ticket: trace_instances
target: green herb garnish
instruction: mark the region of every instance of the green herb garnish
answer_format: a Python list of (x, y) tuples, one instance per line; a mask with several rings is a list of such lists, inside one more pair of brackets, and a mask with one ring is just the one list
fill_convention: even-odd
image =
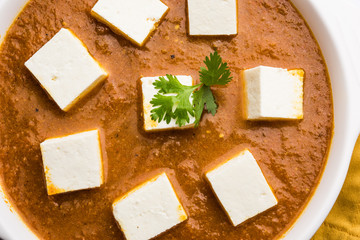
[[(199, 72), (200, 76), (200, 84), (193, 86), (186, 86), (181, 84), (175, 76), (167, 74), (166, 77), (161, 77), (153, 83), (158, 92), (150, 102), (155, 107), (151, 111), (151, 116), (152, 120), (160, 122), (164, 120), (168, 123), (174, 118), (180, 127), (190, 122), (190, 116), (195, 117), (195, 126), (199, 125), (204, 108), (213, 115), (215, 115), (218, 107), (215, 101), (214, 96), (210, 87), (216, 85), (225, 85), (232, 80), (231, 73), (227, 64), (223, 62), (219, 54), (216, 51), (209, 56), (204, 61), (206, 68), (202, 66)], [(192, 103), (190, 97), (193, 92)]]

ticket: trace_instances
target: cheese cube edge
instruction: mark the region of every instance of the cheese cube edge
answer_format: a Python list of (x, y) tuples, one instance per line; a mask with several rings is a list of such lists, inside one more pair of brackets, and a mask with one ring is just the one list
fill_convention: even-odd
[[(243, 90), (243, 105), (243, 116), (246, 120), (253, 121), (259, 121), (266, 120), (264, 121), (283, 120), (298, 120), (303, 119), (304, 115), (303, 97), (304, 93), (303, 86), (305, 72), (302, 68), (294, 69), (286, 69), (274, 67), (264, 66), (261, 65), (256, 67), (242, 70), (240, 74), (241, 82)], [(281, 71), (283, 70), (287, 72), (289, 80), (294, 82), (293, 83), (292, 89), (287, 91), (293, 93), (291, 102), (285, 102), (284, 104), (291, 104), (291, 114), (290, 111), (287, 115), (275, 116), (262, 116), (262, 107), (263, 107), (261, 102), (255, 103), (259, 106), (254, 105), (254, 101), (261, 101), (261, 80), (251, 81), (246, 79), (245, 73), (252, 71), (260, 71), (263, 69), (270, 69), (274, 71)], [(250, 96), (252, 100), (250, 104)], [(259, 84), (258, 87), (254, 85)], [(251, 89), (248, 87), (251, 86)]]
[[(212, 190), (222, 208), (230, 221), (235, 227), (239, 225), (249, 219), (273, 207), (278, 204), (278, 201), (271, 186), (269, 184), (264, 175), (262, 171), (258, 165), (256, 160), (248, 149), (245, 149), (239, 153), (231, 158), (219, 164), (210, 170), (205, 173), (205, 178), (211, 187)], [(220, 187), (216, 183), (219, 173), (221, 178), (220, 172), (237, 161), (242, 161), (238, 159), (242, 156), (249, 157), (255, 162), (257, 167), (256, 171), (260, 170), (261, 175), (260, 177), (261, 181), (265, 180), (262, 184), (266, 184), (269, 203), (266, 209), (258, 210), (252, 210), (253, 212), (249, 215), (240, 217), (235, 215), (239, 215), (239, 205), (238, 207), (239, 202), (233, 200), (234, 205), (229, 204), (228, 198), (225, 202), (224, 196), (224, 192), (220, 193), (216, 188)], [(238, 186), (234, 183), (230, 184), (225, 185), (222, 187), (232, 188)], [(249, 206), (244, 206), (244, 212), (249, 211)], [(232, 176), (232, 182), (237, 176)], [(231, 166), (232, 168), (236, 168), (235, 166)], [(231, 196), (234, 197), (240, 197), (238, 196)], [(244, 187), (243, 185), (238, 187)], [(239, 198), (238, 201), (242, 201)], [(250, 195), (252, 193), (247, 193)], [(233, 209), (230, 208), (233, 207)]]
[(109, 20), (109, 16), (104, 16), (104, 13), (102, 8), (105, 1), (101, 2), (101, 0), (99, 0), (93, 7), (90, 12), (92, 16), (100, 22), (106, 25), (115, 33), (122, 36), (131, 42), (139, 47), (143, 47), (147, 41), (151, 38), (151, 36), (163, 20), (169, 11), (170, 10), (168, 6), (161, 0), (155, 0), (159, 3), (161, 3), (160, 6), (164, 8), (163, 11), (162, 15), (156, 19), (155, 18), (154, 24), (145, 37), (140, 40), (139, 39), (135, 39), (126, 32), (127, 31), (119, 28), (118, 23), (114, 23)]
[[(139, 239), (149, 239), (157, 236), (167, 231), (181, 223), (186, 220), (187, 220), (188, 216), (180, 201), (180, 200), (176, 193), (174, 188), (165, 172), (163, 172), (137, 186), (120, 197), (114, 200), (112, 205), (113, 213), (115, 219), (119, 227), (123, 232), (128, 240)], [(170, 194), (172, 199), (169, 201), (176, 201), (176, 203), (171, 203), (177, 205), (176, 210), (172, 209), (168, 210), (173, 212), (168, 214), (174, 214), (174, 211), (176, 211), (177, 219), (175, 224), (174, 219), (168, 221), (172, 221), (172, 226), (163, 227), (159, 226), (158, 232), (148, 233), (141, 231), (140, 236), (136, 232), (132, 231), (135, 229), (124, 229), (130, 225), (137, 224), (137, 229), (146, 227), (142, 221), (142, 219), (137, 219), (136, 217), (139, 212), (131, 212), (131, 209), (137, 211), (142, 211), (136, 208), (138, 208), (142, 201), (138, 202), (133, 199), (134, 196), (138, 197), (142, 195), (149, 187), (153, 189), (155, 184), (165, 187), (165, 191), (170, 191), (166, 194)], [(126, 207), (127, 211), (129, 211), (124, 219), (118, 215), (120, 214), (119, 206), (123, 207), (125, 206), (121, 206), (125, 204), (129, 205), (129, 201), (138, 206), (137, 207), (131, 206)], [(149, 209), (142, 209), (148, 213), (144, 215), (148, 215), (153, 211), (149, 210), (154, 206), (149, 206)], [(132, 222), (133, 217), (138, 221)], [(160, 194), (165, 198), (164, 192)], [(156, 221), (156, 216), (153, 220), (149, 222)], [(144, 198), (149, 199), (149, 196)], [(149, 233), (152, 236), (149, 237)], [(155, 194), (159, 194), (161, 193), (154, 193)]]
[[(172, 119), (168, 125), (163, 119), (160, 123), (151, 119), (151, 113), (150, 113), (153, 108), (150, 102), (157, 92), (158, 92), (153, 85), (153, 83), (162, 76), (157, 76), (153, 77), (140, 77), (142, 92), (143, 118), (144, 122), (143, 125), (146, 132), (168, 131), (169, 130), (182, 130), (192, 128), (195, 126), (195, 117), (189, 116), (190, 120), (191, 121), (184, 126), (180, 127), (174, 122), (176, 121)], [(187, 75), (175, 75), (178, 79), (183, 85), (187, 85), (189, 86), (194, 85), (194, 80), (191, 76)]]
[[(101, 65), (89, 51), (87, 47), (76, 35), (71, 29), (65, 28), (63, 27), (47, 42), (42, 46), (24, 63), (25, 67), (29, 70), (32, 75), (39, 83), (46, 93), (56, 104), (61, 109), (66, 112), (70, 110), (76, 103), (108, 77), (108, 74)], [(74, 51), (81, 51), (82, 57), (95, 68), (93, 70), (93, 74), (97, 74), (96, 79), (92, 79), (91, 84), (82, 86), (85, 88), (70, 100), (70, 97), (64, 98), (60, 98), (61, 94), (55, 88), (52, 81), (45, 76), (51, 75), (54, 79), (58, 75), (67, 74), (62, 72), (59, 73), (55, 66), (53, 66), (54, 62), (51, 62), (51, 56), (48, 55), (55, 49), (53, 48), (59, 44), (67, 44), (66, 40), (72, 42), (72, 47), (77, 49)], [(49, 68), (55, 72), (50, 72)], [(62, 43), (58, 42), (62, 39)], [(91, 82), (88, 79), (87, 82)]]
[[(48, 138), (40, 143), (41, 154), (42, 153), (43, 168), (45, 175), (46, 184), (48, 195), (53, 195), (82, 190), (87, 189), (91, 189), (99, 187), (105, 182), (104, 175), (104, 168), (103, 166), (104, 162), (101, 145), (100, 132), (98, 129), (94, 129), (76, 133), (67, 135), (59, 137)], [(96, 139), (97, 143), (96, 144), (98, 148), (97, 154), (96, 158), (98, 159), (98, 167), (99, 173), (98, 171), (99, 176), (94, 176), (100, 178), (94, 181), (97, 183), (92, 183), (92, 187), (87, 187), (75, 189), (68, 188), (68, 187), (64, 188), (57, 185), (56, 181), (59, 180), (54, 180), (52, 174), (55, 170), (50, 166), (52, 161), (48, 159), (49, 155), (48, 151), (52, 149), (54, 145), (59, 145), (65, 141), (69, 141), (75, 140), (72, 138), (81, 137), (85, 137), (87, 134), (89, 138), (92, 134), (96, 134)], [(57, 155), (54, 157), (60, 158), (61, 156), (59, 155), (60, 147), (57, 147), (55, 151), (57, 151)], [(94, 139), (95, 136), (91, 136)], [(55, 176), (58, 178), (60, 176)], [(67, 181), (67, 179), (64, 180)]]

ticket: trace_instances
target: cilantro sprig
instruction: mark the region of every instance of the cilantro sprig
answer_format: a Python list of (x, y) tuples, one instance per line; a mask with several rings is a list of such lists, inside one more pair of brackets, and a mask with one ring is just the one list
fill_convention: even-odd
[(165, 120), (168, 124), (173, 118), (180, 127), (190, 122), (190, 116), (195, 117), (195, 126), (199, 125), (203, 111), (206, 110), (213, 115), (215, 115), (218, 107), (214, 96), (211, 87), (217, 85), (225, 85), (232, 80), (231, 73), (226, 62), (223, 61), (219, 54), (216, 51), (210, 54), (210, 57), (206, 57), (204, 62), (207, 67), (201, 67), (199, 72), (200, 76), (200, 84), (193, 86), (182, 85), (177, 78), (178, 77), (169, 74), (165, 77), (161, 77), (153, 83), (158, 92), (150, 102), (154, 107), (151, 111), (151, 116), (152, 120), (160, 122)]
[(165, 77), (161, 77), (153, 83), (158, 92), (150, 102), (155, 108), (151, 110), (151, 118), (160, 122), (164, 120), (168, 123), (173, 119), (175, 119), (177, 124), (181, 127), (190, 121), (189, 115), (194, 116), (194, 107), (190, 100), (191, 95), (200, 85), (192, 86), (188, 86), (182, 85), (179, 81), (176, 76), (171, 75), (167, 74), (165, 80)]

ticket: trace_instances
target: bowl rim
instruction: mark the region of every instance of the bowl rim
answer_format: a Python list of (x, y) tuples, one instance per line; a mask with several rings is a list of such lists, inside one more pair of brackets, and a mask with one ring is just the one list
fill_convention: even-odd
[[(328, 68), (328, 72), (330, 77), (333, 93), (334, 113), (334, 126), (332, 142), (330, 147), (328, 159), (319, 182), (312, 196), (302, 212), (289, 229), (283, 236), (284, 239), (309, 239), (312, 237), (328, 215), (338, 196), (345, 180), (350, 163), (351, 157), (360, 129), (360, 119), (359, 114), (355, 114), (355, 103), (360, 101), (360, 99), (355, 92), (359, 91), (358, 85), (354, 81), (354, 73), (348, 58), (345, 55), (345, 50), (343, 47), (343, 40), (337, 32), (341, 27), (334, 17), (333, 12), (328, 8), (335, 8), (339, 5), (333, 0), (328, 1), (320, 0), (292, 0), (293, 4), (303, 16), (317, 40)], [(306, 230), (303, 226), (309, 226)]]

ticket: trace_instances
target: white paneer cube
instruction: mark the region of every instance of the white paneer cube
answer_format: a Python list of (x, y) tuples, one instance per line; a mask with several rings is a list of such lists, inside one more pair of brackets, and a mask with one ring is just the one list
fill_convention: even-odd
[(237, 34), (237, 0), (188, 0), (188, 10), (189, 32), (190, 35), (207, 35), (211, 36), (220, 35), (233, 35)]
[(252, 120), (299, 119), (303, 119), (303, 87), (304, 71), (300, 69), (294, 70), (262, 66), (260, 66), (242, 71), (242, 75), (244, 94), (244, 115), (247, 120)]
[(58, 138), (48, 139), (40, 144), (46, 180), (48, 194), (51, 195), (73, 191), (98, 187), (104, 182), (103, 169), (103, 165), (100, 142), (99, 132), (97, 129), (76, 134)]
[(145, 42), (148, 38), (152, 31), (154, 31), (168, 11), (168, 7), (159, 0), (99, 0), (92, 9), (91, 14), (97, 19), (110, 27), (115, 33), (120, 34), (139, 46), (143, 46)]
[[(164, 120), (160, 122), (152, 120), (151, 117), (151, 111), (153, 108), (152, 104), (150, 103), (153, 98), (159, 91), (155, 88), (153, 83), (160, 78), (158, 77), (145, 77), (141, 78), (142, 87), (143, 103), (143, 111), (144, 127), (145, 131), (158, 131), (165, 130), (180, 129), (184, 129), (191, 128), (195, 126), (195, 117), (189, 115), (190, 122), (180, 128), (174, 119), (173, 119), (168, 123)], [(181, 84), (189, 86), (193, 86), (193, 80), (191, 76), (178, 75), (177, 78)], [(192, 101), (192, 99), (189, 100)]]
[(122, 230), (127, 240), (145, 240), (153, 238), (186, 220), (187, 219), (187, 215), (176, 194), (166, 174), (162, 173), (153, 179), (146, 182), (125, 195), (113, 203), (113, 213), (115, 218)]
[(105, 79), (108, 75), (93, 58), (89, 53), (87, 49), (83, 44), (70, 30), (63, 28), (47, 43), (28, 60), (25, 65), (40, 83), (50, 96), (62, 110), (67, 111), (79, 100)]
[(211, 171), (206, 173), (206, 177), (218, 199), (234, 226), (238, 225), (245, 221), (270, 208), (277, 204), (277, 200), (273, 193), (256, 161), (253, 156), (247, 149), (240, 153), (240, 154)]

